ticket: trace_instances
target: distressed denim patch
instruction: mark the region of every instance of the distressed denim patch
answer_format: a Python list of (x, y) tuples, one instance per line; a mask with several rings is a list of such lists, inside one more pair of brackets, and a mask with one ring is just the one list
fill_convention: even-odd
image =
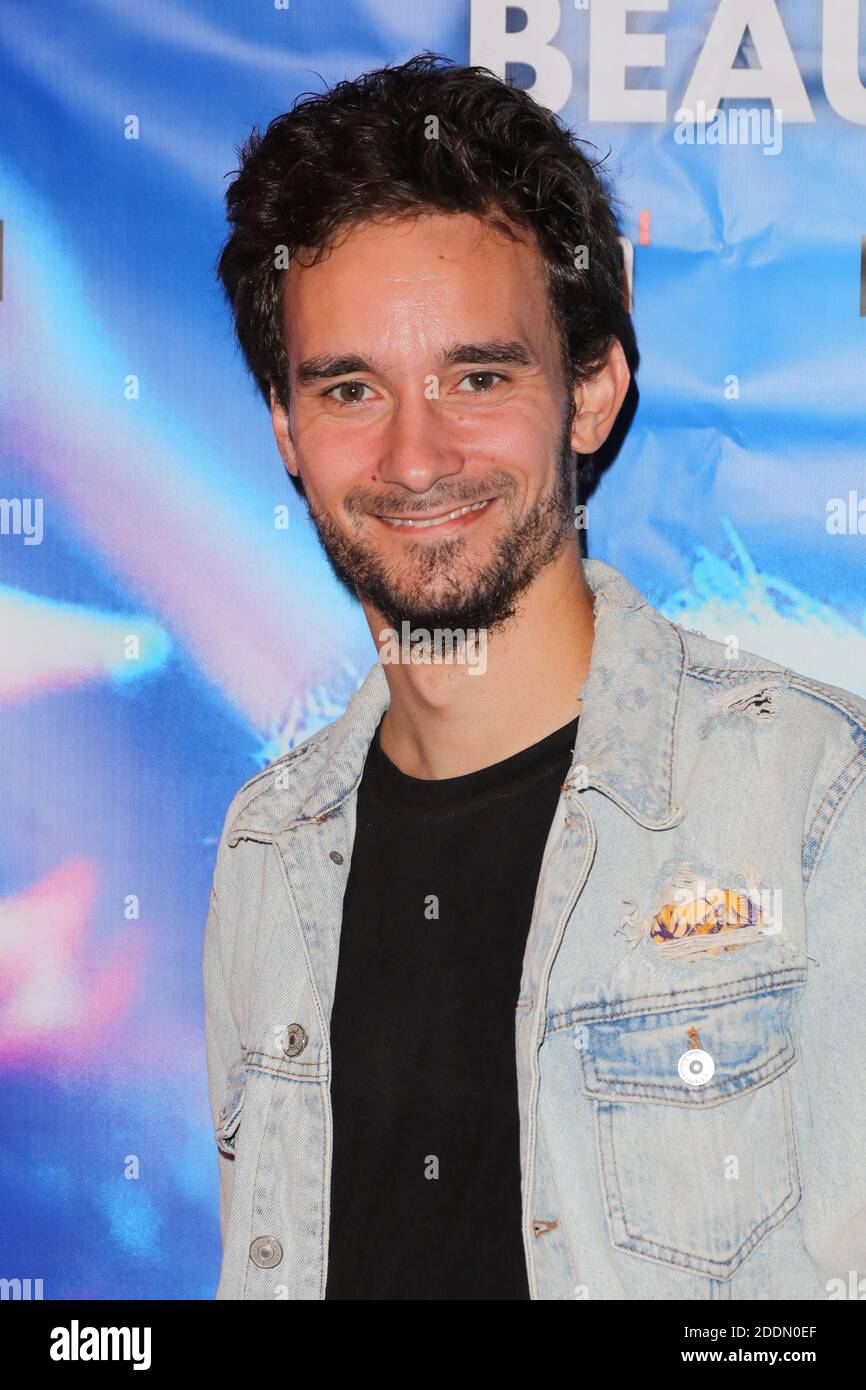
[[(761, 937), (764, 918), (760, 905), (744, 892), (729, 888), (708, 888), (705, 893), (682, 902), (667, 903), (654, 915), (650, 936), (657, 948), (666, 952), (686, 955), (706, 952), (712, 954), (722, 950), (729, 950)], [(714, 946), (697, 939), (732, 931), (737, 931), (737, 940), (729, 944)]]

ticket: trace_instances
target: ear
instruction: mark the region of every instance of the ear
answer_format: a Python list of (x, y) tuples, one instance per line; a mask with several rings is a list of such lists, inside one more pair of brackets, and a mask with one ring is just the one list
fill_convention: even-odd
[(270, 386), (270, 406), (272, 426), (281, 457), (288, 472), (294, 477), (298, 477), (299, 472), (294, 444), (291, 435), (290, 421), (287, 412), (279, 401), (274, 386)]
[(614, 339), (604, 364), (594, 377), (574, 387), (575, 414), (571, 434), (572, 449), (579, 454), (593, 454), (608, 437), (627, 393), (631, 375), (623, 348), (618, 339)]

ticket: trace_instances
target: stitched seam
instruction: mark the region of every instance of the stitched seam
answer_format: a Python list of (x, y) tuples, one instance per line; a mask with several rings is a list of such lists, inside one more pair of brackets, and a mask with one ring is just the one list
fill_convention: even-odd
[(839, 710), (866, 734), (866, 713), (857, 705), (828, 692), (820, 683), (814, 682), (789, 669), (741, 668), (734, 669), (688, 666), (688, 673), (709, 683), (716, 679), (728, 680), (749, 677), (748, 683), (763, 676), (769, 679), (775, 678), (776, 682)]
[[(256, 786), (268, 774), (273, 774), (276, 769), (282, 766), (288, 766), (293, 760), (298, 764), (313, 751), (312, 743), (289, 753), (282, 758), (270, 763), (245, 784), (241, 791), (248, 787)], [(259, 789), (241, 805), (231, 823), (230, 830), (234, 828), (239, 818), (246, 812), (250, 810), (257, 801), (271, 792), (272, 788), (266, 786)]]
[(742, 1259), (737, 1259), (744, 1253), (748, 1254), (768, 1228), (770, 1223), (785, 1206), (792, 1194), (790, 1189), (774, 1210), (767, 1215), (744, 1239), (736, 1251), (727, 1260), (715, 1259), (711, 1257), (694, 1255), (675, 1247), (663, 1245), (635, 1232), (629, 1232), (630, 1238), (660, 1252), (683, 1255), (690, 1268), (695, 1268), (697, 1263), (725, 1268), (733, 1266), (735, 1261), (742, 1264)]
[[(796, 1199), (789, 1209), (793, 1210), (802, 1195), (799, 1176), (792, 1171), (792, 1153), (790, 1141), (792, 1136), (796, 1153), (796, 1131), (793, 1121), (793, 1108), (787, 1068), (782, 1083), (787, 1088), (783, 1100), (783, 1115), (786, 1135), (789, 1141), (786, 1146), (788, 1175), (788, 1191), (778, 1204), (744, 1239), (736, 1251), (726, 1260), (717, 1260), (710, 1257), (690, 1254), (675, 1247), (663, 1245), (629, 1229), (621, 1196), (622, 1189), (617, 1168), (613, 1128), (614, 1103), (596, 1102), (597, 1138), (597, 1150), (602, 1163), (602, 1174), (609, 1203), (610, 1199), (610, 1184), (607, 1172), (608, 1165), (602, 1141), (602, 1119), (606, 1122), (606, 1145), (610, 1152), (615, 1181), (616, 1217), (625, 1231), (628, 1239), (643, 1245), (645, 1255), (653, 1252), (664, 1259), (664, 1252), (682, 1255), (685, 1259), (665, 1261), (677, 1267), (688, 1268), (711, 1276), (714, 1270), (698, 1266), (712, 1266), (734, 1272), (771, 1228), (770, 1224), (797, 1193)], [(611, 1233), (611, 1239), (615, 1248), (629, 1248), (618, 1244)]]
[(277, 1078), (302, 1083), (323, 1081), (327, 1079), (327, 1074), (325, 1070), (307, 1075), (295, 1076), (289, 1073), (264, 1066), (260, 1064), (251, 1065), (250, 1070)]
[[(778, 1060), (789, 1052), (790, 1044), (787, 1039), (783, 1046), (757, 1066), (737, 1077), (732, 1077), (726, 1087), (717, 1087), (711, 1091), (707, 1088), (700, 1088), (701, 1099), (680, 1102), (683, 1107), (693, 1109), (712, 1105), (708, 1095), (719, 1097), (718, 1103), (747, 1089), (752, 1089), (755, 1081), (772, 1079), (763, 1073)], [(607, 1080), (596, 1070), (596, 1077), (600, 1087), (615, 1088), (617, 1095), (656, 1093), (661, 1097), (673, 1099), (685, 1093), (659, 1083), (635, 1081), (618, 1082)], [(608, 1094), (608, 1091), (593, 1091), (587, 1084), (587, 1092), (593, 1095)]]
[(274, 841), (273, 846), (276, 853), (280, 870), (291, 909), (296, 938), (300, 947), (311, 988), (316, 1009), (316, 1014), (323, 1038), (328, 1038), (328, 1022), (325, 1018), (307, 941), (306, 933), (303, 928), (287, 865), (284, 859), (280, 845)]
[[(716, 993), (718, 985), (694, 986), (688, 990), (663, 992), (633, 998), (625, 1002), (636, 1007), (625, 1012), (616, 1012), (616, 1003), (602, 1006), (602, 1012), (593, 1016), (591, 1011), (599, 1006), (575, 1006), (548, 1016), (549, 1020), (548, 1034), (570, 1026), (576, 1021), (602, 1021), (633, 1017), (648, 1012), (643, 1006), (659, 1000), (666, 1006), (651, 1011), (655, 1013), (676, 1012), (691, 1005), (688, 1000), (695, 995), (694, 1003), (723, 1003), (730, 999), (747, 998), (762, 992), (768, 984), (777, 984), (779, 989), (789, 988), (796, 984), (805, 982), (806, 972), (805, 967), (791, 967), (790, 972), (776, 972), (757, 976), (745, 977), (729, 982), (723, 994)], [(732, 991), (738, 984), (749, 984), (751, 989)], [(669, 1002), (677, 999), (684, 1001), (678, 1005)], [(710, 994), (710, 999), (701, 999), (702, 994)]]
[[(597, 1106), (598, 1130), (598, 1145), (603, 1164), (603, 1173), (606, 1190), (609, 1194), (611, 1189), (609, 1171), (612, 1167), (616, 1208), (616, 1220), (628, 1237), (628, 1231), (622, 1198), (622, 1190), (616, 1160), (615, 1144), (613, 1138), (613, 1106), (609, 1103)], [(602, 1142), (601, 1123), (602, 1111), (604, 1115), (605, 1134), (606, 1144)], [(612, 1238), (612, 1242), (617, 1249), (617, 1241)]]
[(801, 690), (812, 698), (837, 709), (848, 717), (862, 732), (866, 733), (866, 717), (862, 708), (829, 692), (818, 683), (797, 674), (792, 677), (791, 684), (792, 688)]
[(784, 1082), (787, 1092), (786, 1103), (785, 1107), (788, 1133), (790, 1142), (788, 1151), (789, 1159), (789, 1178), (792, 1195), (796, 1191), (797, 1197), (795, 1204), (799, 1203), (802, 1196), (802, 1178), (801, 1174), (799, 1150), (794, 1112), (794, 1102), (791, 1088), (790, 1071), (786, 1070), (784, 1074)]
[[(790, 1199), (792, 1193), (790, 1188), (778, 1205), (752, 1229), (733, 1253), (725, 1260), (694, 1254), (672, 1246), (665, 1245), (629, 1228), (624, 1207), (619, 1200), (622, 1223), (629, 1239), (640, 1243), (652, 1251), (683, 1256), (682, 1260), (669, 1262), (693, 1269), (709, 1266), (725, 1269), (739, 1265), (769, 1227), (769, 1224)], [(613, 1141), (613, 1122), (612, 1107), (608, 1107), (611, 1156), (613, 1160), (616, 1177), (618, 1199), (621, 1187), (615, 1165), (615, 1145)], [(701, 1272), (712, 1273), (710, 1269), (702, 1268)]]
[(259, 1051), (250, 1051), (246, 1056), (261, 1062), (262, 1066), (270, 1064), (273, 1071), (285, 1070), (289, 1066), (306, 1069), (316, 1069), (322, 1066), (321, 1061), (307, 1061), (303, 1062), (292, 1059), (286, 1063), (282, 1058), (276, 1057), (271, 1054), (266, 1054)]
[(240, 1039), (240, 1035), (232, 1007), (232, 1003), (224, 968), (222, 946), (222, 930), (218, 907), (218, 900), (215, 890), (212, 885), (211, 892), (211, 906), (217, 928), (216, 937), (216, 950), (219, 967), (219, 971), (228, 1007), (229, 1015), (234, 1031), (238, 1036), (238, 1041), (241, 1048), (243, 1060), (243, 1045)]
[[(327, 1251), (325, 1247), (325, 1228), (326, 1224), (325, 1211), (327, 1198), (326, 1185), (326, 1173), (327, 1169), (326, 1154), (322, 1154), (321, 1170), (320, 1205), (321, 1218), (319, 1222), (320, 1250), (320, 1260), (319, 1265), (320, 1273), (319, 1296), (321, 1302), (325, 1298), (327, 1278)], [(326, 1149), (329, 1141), (328, 1134), (329, 1128), (324, 1089), (320, 1086), (319, 1095), (322, 1117), (322, 1126)]]
[(323, 808), (311, 815), (299, 817), (289, 824), (296, 825), (317, 824), (326, 819), (339, 807), (355, 793), (360, 784), (364, 769), (362, 767), (360, 772), (351, 786), (340, 794)]
[(670, 740), (668, 758), (667, 776), (668, 794), (669, 798), (668, 805), (671, 812), (677, 804), (675, 796), (674, 773), (678, 731), (679, 716), (681, 705), (682, 693), (688, 659), (683, 634), (675, 624), (671, 624), (678, 638), (680, 649), (680, 666), (675, 695), (673, 717), (670, 722)]
[[(801, 857), (804, 887), (809, 886), (831, 832), (850, 796), (866, 771), (866, 751), (859, 747), (825, 795), (814, 816), (803, 842)], [(820, 833), (815, 833), (820, 820), (824, 822)], [(858, 763), (862, 764), (859, 771), (854, 771)]]
[(703, 679), (710, 683), (715, 679), (725, 679), (746, 678), (750, 681), (761, 677), (774, 678), (781, 683), (788, 684), (791, 673), (787, 668), (750, 668), (746, 667), (718, 668), (689, 664), (688, 673), (699, 679)]
[[(539, 1049), (544, 1040), (546, 1028), (542, 1001), (539, 997), (537, 1002), (542, 1005), (531, 1041), (532, 1047), (529, 1069), (529, 1093), (527, 1101), (526, 1171), (523, 1184), (525, 1190), (524, 1211), (521, 1226), (527, 1261), (527, 1270), (530, 1298), (537, 1297), (537, 1269), (534, 1250), (529, 1235), (528, 1214), (534, 1207), (537, 1183), (537, 1158), (538, 1108), (541, 1089), (541, 1076)], [(584, 888), (597, 852), (597, 836), (593, 820), (582, 805), (577, 804), (574, 820), (583, 819), (587, 833), (586, 848), (581, 865), (578, 889), (572, 891), (575, 903)], [(552, 938), (542, 963), (538, 984), (546, 992), (555, 957), (567, 927), (570, 908), (558, 916), (555, 944)], [(543, 857), (540, 890), (542, 898), (550, 868), (550, 861), (545, 862)], [(571, 824), (567, 817), (563, 836)], [(538, 996), (534, 990), (533, 999)]]
[[(569, 1279), (571, 1286), (578, 1282), (578, 1263), (576, 1259), (568, 1224), (554, 1221), (545, 1233), (555, 1229), (557, 1233), (547, 1245), (548, 1253), (553, 1260), (562, 1256), (568, 1263)], [(550, 1210), (562, 1212), (562, 1204), (556, 1179), (556, 1172), (551, 1162), (546, 1128), (540, 1120), (536, 1128), (536, 1143), (540, 1150), (538, 1165), (538, 1171), (544, 1174), (549, 1195), (552, 1199), (550, 1203)], [(536, 1180), (536, 1194), (538, 1189), (538, 1184)]]
[[(259, 1172), (273, 1101), (275, 1088), (272, 1087), (263, 1123), (253, 1182), (253, 1194), (258, 1191)], [(255, 1199), (250, 1203), (250, 1213), (248, 1233), (248, 1239), (246, 1244), (244, 1277), (241, 1295), (245, 1297), (249, 1275), (250, 1266), (253, 1262), (250, 1253), (252, 1238), (253, 1221), (255, 1216)]]
[[(257, 786), (259, 782), (276, 769), (283, 765), (287, 766), (293, 762), (300, 762), (313, 751), (314, 739), (309, 743), (287, 753), (267, 764), (246, 781), (239, 790), (238, 795)], [(250, 800), (244, 802), (242, 809), (251, 804), (265, 789), (255, 794)]]
[[(288, 868), (280, 846), (275, 841), (274, 846), (292, 914), (298, 941), (311, 985), (318, 1020), (324, 1037), (328, 1038), (328, 1029), (308, 947), (306, 934), (303, 928)], [(322, 1164), (322, 1190), (320, 1212), (320, 1301), (324, 1290), (326, 1252), (324, 1248), (325, 1211), (328, 1194), (325, 1189), (326, 1171), (331, 1172), (328, 1160), (328, 1149), (332, 1150), (332, 1123), (329, 1100), (325, 1100), (326, 1090), (321, 1088), (319, 1094), (323, 1117), (323, 1128), (326, 1150)], [(316, 1080), (316, 1085), (328, 1087), (329, 1079), (328, 1070), (329, 1060), (326, 1056), (325, 1065), (325, 1074)], [(297, 1078), (302, 1084), (304, 1078)]]

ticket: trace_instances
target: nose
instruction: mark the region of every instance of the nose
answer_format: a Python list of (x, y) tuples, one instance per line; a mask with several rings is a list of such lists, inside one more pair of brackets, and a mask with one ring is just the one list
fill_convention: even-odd
[(416, 390), (402, 392), (391, 413), (381, 441), (381, 450), (378, 462), (378, 476), (384, 482), (400, 485), (414, 493), (422, 494), (430, 490), (438, 480), (461, 473), (464, 465), (463, 455), (453, 439), (448, 437), (446, 424), (439, 409), (439, 402), (427, 394), (433, 388), (424, 382)]

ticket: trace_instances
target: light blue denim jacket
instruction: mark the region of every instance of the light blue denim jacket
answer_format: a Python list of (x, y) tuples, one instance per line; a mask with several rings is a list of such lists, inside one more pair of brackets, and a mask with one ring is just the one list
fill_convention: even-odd
[[(596, 630), (574, 757), (548, 836), (515, 1007), (524, 1247), (532, 1299), (828, 1299), (866, 1296), (866, 701), (678, 627), (652, 608), (622, 576), (600, 561), (585, 561), (585, 574), (594, 593)], [(223, 1254), (217, 1299), (322, 1299), (326, 1288), (332, 1141), (329, 1028), (337, 968), (342, 906), (353, 846), (357, 789), (370, 741), (390, 697), (383, 667), (377, 661), (342, 717), (251, 778), (232, 799), (220, 837), (204, 943), (207, 1065), (220, 1175)]]

